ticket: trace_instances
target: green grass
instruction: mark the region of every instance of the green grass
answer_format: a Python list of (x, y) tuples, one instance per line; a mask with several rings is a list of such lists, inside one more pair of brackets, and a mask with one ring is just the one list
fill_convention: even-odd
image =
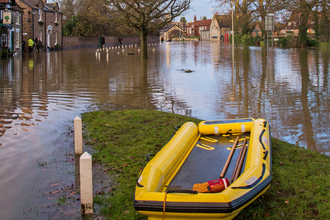
[[(92, 112), (82, 115), (85, 131), (84, 135), (85, 143), (95, 149), (93, 156), (93, 163), (104, 164), (107, 173), (113, 181), (108, 190), (94, 197), (94, 202), (102, 207), (100, 214), (109, 219), (147, 219), (135, 211), (133, 205), (134, 190), (137, 176), (142, 168), (146, 163), (146, 154), (151, 153), (156, 153), (168, 142), (175, 131), (174, 127), (179, 126), (188, 121), (192, 121), (198, 124), (200, 120), (184, 116), (149, 110), (126, 110), (122, 111)], [(330, 215), (330, 176), (328, 172), (330, 168), (330, 158), (317, 152), (310, 151), (272, 138), (273, 177), (272, 185), (266, 193), (241, 212), (235, 219), (327, 219)]]

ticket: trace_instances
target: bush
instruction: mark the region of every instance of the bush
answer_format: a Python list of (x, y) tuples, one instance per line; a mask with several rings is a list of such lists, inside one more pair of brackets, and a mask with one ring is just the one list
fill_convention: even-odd
[(308, 38), (307, 41), (307, 46), (310, 47), (318, 47), (319, 46), (319, 42), (316, 40), (315, 40)]
[(278, 44), (282, 47), (286, 48), (288, 45), (289, 40), (286, 36), (286, 38), (283, 38), (279, 39)]
[(259, 45), (261, 41), (263, 41), (262, 37), (258, 35), (255, 37), (254, 38), (255, 43), (254, 41), (255, 45)]
[[(236, 34), (235, 37), (235, 44), (241, 44), (245, 45), (254, 46), (259, 45), (259, 43), (262, 39), (259, 35), (255, 37), (254, 38), (251, 34), (243, 35)], [(230, 35), (230, 42), (232, 42), (232, 38)]]
[(325, 48), (329, 47), (330, 49), (330, 43), (320, 42), (319, 41), (320, 45), (321, 48)]
[(255, 46), (256, 45), (255, 40), (255, 38), (251, 35), (244, 35), (242, 39), (242, 44), (251, 46)]
[(59, 44), (56, 44), (55, 47), (55, 49), (60, 49), (61, 48)]

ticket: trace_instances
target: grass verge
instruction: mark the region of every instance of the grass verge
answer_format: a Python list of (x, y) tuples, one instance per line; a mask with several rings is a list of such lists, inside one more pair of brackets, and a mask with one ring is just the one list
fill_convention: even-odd
[[(174, 126), (180, 126), (188, 120), (199, 124), (200, 120), (180, 115), (173, 114), (150, 110), (126, 110), (122, 111), (90, 112), (82, 115), (85, 130), (84, 134), (85, 144), (91, 146), (96, 151), (93, 155), (93, 163), (105, 165), (104, 169), (112, 178), (112, 185), (95, 195), (94, 202), (102, 206), (100, 213), (108, 219), (148, 219), (139, 214), (134, 210), (133, 201), (136, 179), (141, 169), (146, 163), (146, 154), (151, 153), (156, 153), (168, 142), (175, 131)], [(235, 219), (327, 219), (330, 214), (330, 176), (328, 172), (330, 168), (330, 158), (322, 154), (301, 148), (272, 138), (273, 179), (271, 187), (266, 193), (241, 212)]]

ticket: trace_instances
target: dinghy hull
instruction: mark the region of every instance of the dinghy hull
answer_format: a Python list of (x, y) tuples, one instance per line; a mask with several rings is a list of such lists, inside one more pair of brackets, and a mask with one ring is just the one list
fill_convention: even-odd
[[(239, 119), (201, 122), (198, 126), (191, 122), (185, 123), (173, 137), (153, 159), (149, 161), (139, 175), (136, 186), (134, 202), (135, 209), (140, 213), (147, 216), (151, 219), (232, 219), (243, 209), (264, 193), (270, 187), (271, 177), (271, 140), (269, 123), (263, 119), (246, 118), (248, 119)], [(192, 190), (194, 184), (201, 183), (218, 178), (225, 165), (232, 150), (234, 151), (228, 167), (223, 177), (230, 179), (233, 177), (237, 162), (240, 158), (240, 152), (245, 147), (239, 144), (246, 138), (247, 142), (246, 152), (241, 159), (243, 166), (236, 179), (225, 189), (221, 192), (215, 193), (199, 193)], [(233, 141), (238, 136), (239, 143), (234, 148)]]

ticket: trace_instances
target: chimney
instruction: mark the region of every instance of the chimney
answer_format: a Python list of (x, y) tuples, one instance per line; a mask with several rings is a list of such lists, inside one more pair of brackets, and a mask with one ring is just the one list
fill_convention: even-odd
[(196, 18), (196, 15), (194, 15), (194, 23), (197, 19)]
[(217, 12), (214, 14), (218, 15), (218, 12)]

